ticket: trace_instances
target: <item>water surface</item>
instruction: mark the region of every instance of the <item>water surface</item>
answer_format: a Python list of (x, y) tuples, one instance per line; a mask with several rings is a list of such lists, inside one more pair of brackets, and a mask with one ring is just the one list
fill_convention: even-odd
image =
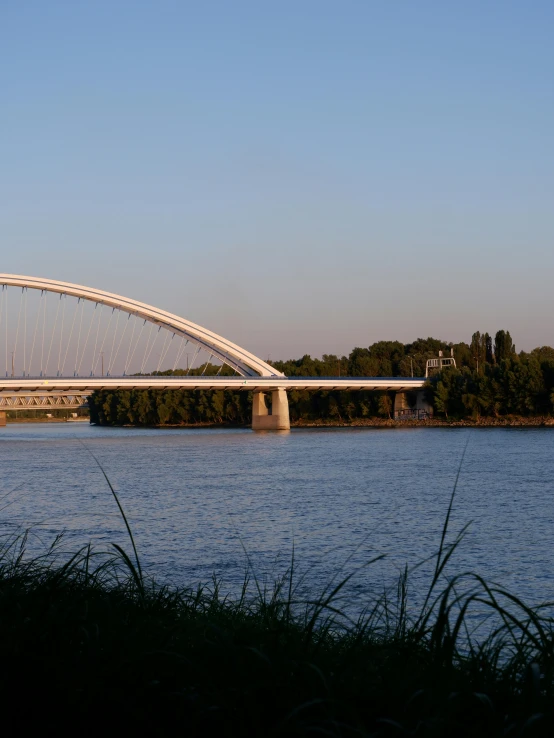
[[(52, 541), (56, 534), (65, 530), (65, 547), (73, 549), (89, 540), (104, 548), (114, 541), (128, 547), (123, 524), (94, 454), (117, 490), (133, 528), (144, 566), (156, 576), (181, 584), (195, 584), (217, 573), (229, 590), (238, 587), (244, 575), (246, 554), (260, 579), (271, 578), (285, 568), (293, 550), (308, 589), (320, 590), (341, 567), (347, 574), (384, 552), (386, 559), (363, 570), (355, 577), (349, 594), (362, 600), (392, 580), (404, 563), (414, 564), (435, 552), (463, 449), (469, 443), (462, 467), (451, 525), (452, 534), (471, 521), (469, 530), (450, 571), (473, 570), (501, 583), (532, 603), (554, 598), (554, 431), (547, 429), (296, 429), (289, 433), (255, 433), (246, 429), (116, 429), (69, 423), (9, 425), (0, 430), (0, 532), (4, 534), (31, 527), (30, 547), (35, 551)], [(417, 590), (426, 574), (425, 569), (415, 571), (411, 586)]]

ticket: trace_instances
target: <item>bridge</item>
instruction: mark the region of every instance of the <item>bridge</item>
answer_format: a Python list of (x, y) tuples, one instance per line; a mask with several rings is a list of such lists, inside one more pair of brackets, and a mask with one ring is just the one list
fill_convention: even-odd
[[(370, 390), (396, 392), (396, 407), (406, 407), (406, 393), (418, 392), (417, 406), (424, 406), (422, 388), (426, 378), (340, 377), (287, 377), (263, 360), (221, 336), (183, 318), (142, 302), (93, 288), (49, 279), (0, 273), (0, 368), (4, 352), (5, 377), (0, 378), (0, 425), (7, 409), (80, 407), (94, 390), (169, 389), (228, 389), (253, 392), (252, 426), (254, 430), (284, 430), (290, 428), (287, 390)], [(183, 368), (187, 364), (181, 376), (159, 374)], [(266, 403), (267, 394), (271, 394), (271, 410)]]

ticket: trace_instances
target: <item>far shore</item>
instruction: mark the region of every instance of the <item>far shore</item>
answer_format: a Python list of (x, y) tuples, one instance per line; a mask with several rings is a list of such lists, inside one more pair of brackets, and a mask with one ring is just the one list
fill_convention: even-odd
[[(456, 419), (439, 418), (398, 420), (383, 418), (374, 418), (347, 420), (303, 420), (291, 421), (291, 428), (411, 428), (434, 427), (450, 428), (507, 427), (554, 427), (554, 417), (549, 416), (526, 417), (522, 416), (505, 416), (493, 418), (489, 417)], [(108, 427), (145, 427), (168, 428), (248, 428), (248, 425), (239, 425), (220, 423), (195, 423), (191, 424), (162, 424), (151, 426), (135, 426), (128, 424), (121, 426), (105, 426)], [(76, 419), (54, 418), (38, 418), (7, 418), (7, 424), (28, 423), (78, 423), (89, 422), (89, 418), (83, 417)]]
[(73, 418), (69, 419), (65, 418), (46, 418), (42, 417), (28, 418), (13, 418), (7, 417), (7, 424), (34, 423), (72, 423), (89, 422), (91, 418), (87, 417)]
[(529, 417), (517, 416), (505, 416), (503, 417), (483, 417), (476, 419), (469, 418), (459, 419), (434, 418), (418, 420), (414, 419), (402, 420), (374, 418), (362, 419), (355, 419), (351, 421), (301, 421), (291, 422), (291, 427), (371, 427), (388, 428), (417, 427), (554, 427), (554, 417), (548, 416)]

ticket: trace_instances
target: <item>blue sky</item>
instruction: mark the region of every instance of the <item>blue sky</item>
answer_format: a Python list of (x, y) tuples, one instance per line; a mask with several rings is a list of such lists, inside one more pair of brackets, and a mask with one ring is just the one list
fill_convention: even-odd
[(138, 1), (0, 2), (0, 271), (45, 276), (97, 286), (164, 307), (215, 330), (263, 356), (280, 357), (338, 352), (386, 338), (407, 341), (431, 335), (454, 341), (468, 340), (474, 330), (510, 329), (519, 349), (554, 343), (554, 44), (554, 5), (550, 2), (379, 2), (363, 1), (202, 2)]

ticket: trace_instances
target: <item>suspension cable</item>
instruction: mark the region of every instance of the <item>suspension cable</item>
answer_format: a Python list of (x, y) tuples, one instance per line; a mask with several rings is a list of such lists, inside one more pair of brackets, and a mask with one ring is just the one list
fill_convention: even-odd
[(133, 326), (132, 330), (126, 359), (124, 365), (123, 374), (125, 377), (126, 373), (126, 370), (129, 362), (129, 358), (133, 344), (133, 340), (137, 323), (137, 320), (133, 320)]
[(100, 309), (98, 318), (96, 335), (93, 353), (92, 355), (92, 359), (90, 376), (93, 376), (94, 368), (94, 361), (96, 356), (96, 352), (98, 343), (99, 333), (101, 321), (102, 311), (104, 307), (104, 303), (100, 303)]
[(98, 302), (96, 302), (89, 325), (89, 327), (86, 338), (81, 355), (80, 361), (78, 362), (77, 373), (79, 376), (81, 367), (88, 344), (90, 335), (97, 313)]
[(6, 378), (8, 375), (8, 287), (6, 284), (5, 293), (5, 317), (6, 321), (5, 336), (5, 341), (6, 363)]
[[(156, 372), (159, 372), (162, 364), (164, 360), (172, 340), (175, 336), (175, 332), (171, 334), (171, 338), (169, 338), (169, 331), (164, 342), (164, 347), (163, 351), (160, 355), (160, 358)], [(167, 342), (167, 348), (165, 347)]]
[[(6, 285), (2, 285), (2, 288), (0, 294), (0, 330), (2, 326), (2, 324), (3, 308), (5, 296), (4, 292), (5, 294)], [(6, 352), (6, 376), (8, 376), (7, 369), (7, 349)]]
[(120, 339), (116, 353), (113, 359), (113, 361), (109, 368), (110, 373), (118, 357), (122, 342), (125, 335), (128, 324), (131, 317), (131, 313), (129, 313)]
[(22, 288), (20, 303), (18, 314), (18, 318), (16, 332), (12, 362), (12, 377), (14, 374), (14, 368), (17, 355), (17, 349), (21, 316), (22, 312), (24, 292), (24, 288)]
[(138, 345), (142, 336), (143, 331), (147, 321), (145, 319), (142, 325), (133, 350), (131, 354), (130, 359), (128, 359), (127, 363), (124, 369), (124, 374), (126, 374), (127, 370), (127, 369), (130, 365), (133, 359)]
[(73, 319), (69, 336), (63, 361), (61, 368), (61, 376), (63, 376), (65, 365), (74, 328), (78, 312), (79, 304), (82, 298), (78, 298), (77, 306), (75, 310), (73, 315)]
[(191, 362), (189, 367), (187, 369), (186, 376), (188, 376), (193, 367), (193, 365), (201, 349), (200, 345), (199, 344), (196, 347), (194, 355), (193, 353), (193, 358)]
[(163, 354), (164, 356), (166, 344), (169, 339), (169, 332), (168, 332), (164, 334), (164, 341), (162, 347), (162, 349), (159, 355), (159, 360), (155, 373), (159, 372), (162, 359)]
[(161, 326), (159, 326), (149, 351), (143, 363), (146, 364), (151, 354), (153, 349), (161, 330)]
[(44, 301), (43, 319), (42, 328), (41, 355), (40, 366), (40, 376), (43, 377), (44, 365), (44, 354), (45, 332), (46, 321), (47, 307), (47, 302), (48, 292), (45, 290)]
[(205, 372), (207, 368), (208, 364), (213, 357), (213, 354), (210, 354), (207, 360), (203, 370), (201, 376), (204, 376)]
[(79, 353), (80, 344), (82, 329), (83, 317), (85, 300), (83, 298), (81, 305), (81, 312), (79, 324), (79, 331), (78, 336), (77, 347), (75, 357), (74, 372), (74, 376), (77, 376), (77, 364)]
[(59, 312), (62, 295), (60, 295), (57, 305), (55, 316), (54, 324), (52, 333), (46, 362), (45, 371), (46, 376), (48, 376), (48, 367), (54, 339), (56, 330)]
[[(156, 326), (156, 323), (151, 323), (150, 331), (147, 340), (143, 359), (140, 370), (140, 374), (143, 374), (144, 367), (148, 358), (150, 354), (151, 350), (149, 352), (150, 340), (152, 339), (152, 335)], [(158, 334), (154, 334), (152, 346), (156, 339), (157, 335)], [(158, 333), (160, 328), (158, 327)]]
[(61, 368), (61, 359), (63, 340), (63, 329), (64, 325), (65, 311), (67, 300), (67, 295), (60, 293), (60, 300), (62, 304), (62, 317), (60, 333), (59, 344), (58, 356), (57, 369), (57, 376), (60, 376)]
[(23, 351), (23, 376), (25, 376), (26, 358), (27, 333), (27, 296), (28, 290), (25, 286), (24, 315), (24, 328)]
[(189, 341), (187, 338), (184, 342), (182, 340), (182, 345), (177, 354), (177, 358), (176, 359), (173, 367), (172, 372), (175, 372), (177, 365), (178, 364)]
[(41, 294), (40, 298), (39, 307), (37, 313), (37, 317), (35, 325), (35, 329), (34, 333), (29, 364), (29, 375), (32, 368), (32, 360), (33, 356), (37, 332), (41, 311), (42, 303), (44, 292), (44, 290), (41, 290)]
[(99, 353), (98, 353), (95, 364), (93, 364), (93, 374), (95, 373), (96, 367), (101, 357), (103, 357), (104, 350), (104, 346), (109, 332), (115, 311), (115, 308), (112, 309), (106, 330), (104, 334)]
[(110, 368), (112, 360), (114, 353), (115, 344), (117, 333), (120, 315), (121, 315), (121, 310), (117, 308), (117, 315), (115, 328), (113, 336), (112, 345), (109, 358), (108, 364), (107, 375), (110, 376)]

